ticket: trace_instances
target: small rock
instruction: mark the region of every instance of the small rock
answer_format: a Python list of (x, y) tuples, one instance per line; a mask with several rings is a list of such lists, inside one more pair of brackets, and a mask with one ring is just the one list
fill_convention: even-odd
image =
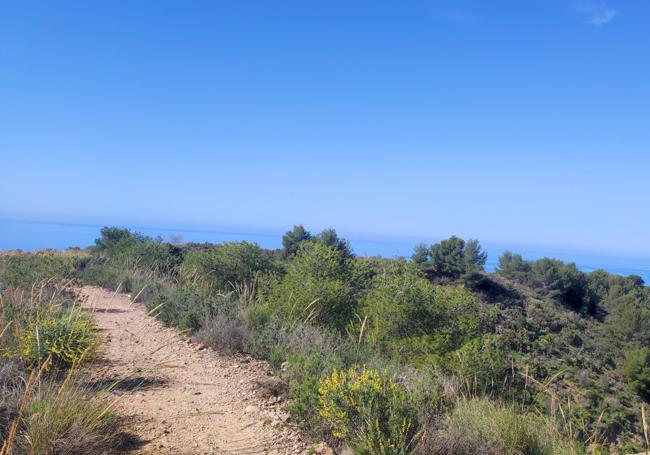
[(259, 412), (259, 408), (256, 406), (252, 405), (248, 405), (245, 409), (245, 413), (250, 414)]

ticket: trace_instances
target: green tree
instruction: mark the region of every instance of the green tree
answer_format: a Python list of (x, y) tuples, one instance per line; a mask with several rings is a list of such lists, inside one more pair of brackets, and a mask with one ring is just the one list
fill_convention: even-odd
[(518, 282), (524, 284), (528, 282), (531, 270), (531, 266), (529, 262), (524, 260), (520, 254), (514, 254), (507, 250), (499, 257), (498, 267), (496, 271), (499, 274), (507, 278)]
[(311, 234), (306, 230), (302, 224), (298, 225), (294, 225), (293, 229), (286, 232), (282, 239), (282, 243), (286, 257), (290, 257), (294, 255), (298, 250), (300, 243), (305, 241), (311, 239)]
[(126, 228), (110, 227), (103, 227), (100, 231), (100, 238), (95, 240), (95, 248), (99, 251), (107, 251), (124, 250), (138, 243), (141, 243), (145, 241), (145, 237), (141, 234), (133, 232)]
[(457, 277), (466, 271), (466, 265), (464, 252), (465, 248), (465, 241), (459, 237), (453, 236), (448, 239), (440, 242), (431, 246), (431, 265), (434, 272), (439, 274)]
[(332, 228), (328, 228), (323, 230), (317, 237), (318, 240), (327, 246), (341, 252), (344, 256), (349, 258), (353, 257), (352, 249), (349, 241), (338, 237), (336, 230)]
[(465, 273), (472, 272), (483, 271), (487, 260), (487, 253), (482, 248), (478, 240), (471, 239), (466, 242), (464, 251)]
[(426, 265), (430, 259), (431, 255), (430, 249), (425, 243), (421, 242), (415, 246), (411, 259), (413, 262), (415, 264), (422, 267)]
[(588, 309), (591, 312), (595, 311), (595, 306), (596, 300), (589, 291), (586, 275), (583, 272), (579, 271), (574, 263), (570, 263), (566, 264), (559, 260), (547, 258), (543, 258), (532, 263), (529, 284), (538, 289), (545, 295), (576, 310)]

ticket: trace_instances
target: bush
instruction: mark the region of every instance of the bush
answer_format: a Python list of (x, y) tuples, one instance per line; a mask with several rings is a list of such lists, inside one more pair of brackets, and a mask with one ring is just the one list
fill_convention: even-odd
[(18, 361), (14, 359), (6, 360), (0, 357), (0, 441), (5, 441), (10, 427), (13, 422), (19, 415), (19, 408), (27, 375)]
[(319, 396), (321, 407), (321, 416), (330, 424), (334, 436), (344, 440), (355, 453), (373, 455), (405, 454), (412, 453), (415, 448), (415, 439), (417, 432), (417, 423), (408, 407), (409, 401), (406, 390), (400, 385), (376, 371), (363, 368), (359, 371), (352, 369), (345, 371), (336, 370), (328, 377), (322, 380), (319, 390)]
[(83, 282), (87, 284), (91, 284), (113, 290), (119, 289), (124, 292), (131, 292), (131, 278), (129, 272), (123, 267), (115, 265), (96, 263), (91, 263), (80, 272), (80, 277)]
[(101, 229), (101, 237), (95, 240), (96, 245), (94, 249), (95, 253), (101, 257), (108, 258), (113, 264), (123, 268), (132, 269), (143, 268), (161, 274), (168, 274), (173, 272), (182, 261), (182, 257), (180, 249), (168, 243), (164, 243), (160, 237), (155, 239), (127, 229), (112, 227), (105, 227)]
[(366, 294), (362, 300), (362, 312), (368, 319), (366, 339), (370, 344), (379, 346), (384, 352), (398, 356), (406, 361), (414, 361), (430, 355), (440, 356), (458, 348), (471, 339), (482, 334), (484, 322), (476, 297), (464, 287), (444, 286), (433, 285), (419, 274), (410, 273), (391, 275), (382, 275), (377, 277), (374, 288)]
[(646, 401), (650, 400), (650, 349), (646, 347), (641, 347), (633, 350), (626, 353), (625, 359), (621, 367), (621, 371), (631, 388), (642, 397)]
[(49, 359), (52, 366), (58, 369), (66, 369), (78, 363), (84, 355), (88, 355), (97, 346), (98, 338), (92, 321), (79, 310), (75, 310), (64, 313), (47, 312), (33, 316), (19, 333), (19, 356), (27, 364), (33, 367), (41, 365)]
[(306, 241), (301, 243), (297, 252), (293, 259), (287, 266), (286, 275), (274, 283), (264, 297), (272, 310), (281, 314), (285, 319), (310, 322), (342, 331), (354, 315), (354, 298), (351, 285), (351, 273), (349, 260), (339, 252), (319, 242)]
[(227, 296), (210, 296), (190, 286), (181, 286), (179, 287), (173, 287), (162, 293), (155, 296), (151, 301), (147, 302), (147, 306), (150, 311), (165, 324), (169, 326), (176, 326), (182, 329), (193, 331), (199, 329), (202, 321), (207, 320), (220, 310), (225, 310), (227, 306), (231, 304)]
[(14, 287), (24, 289), (30, 289), (33, 285), (45, 280), (56, 281), (74, 279), (77, 261), (79, 260), (77, 256), (61, 253), (47, 252), (30, 254), (26, 253), (10, 254), (3, 255), (2, 260), (4, 263), (2, 276), (0, 276), (0, 283), (4, 287)]
[(227, 315), (222, 313), (218, 313), (214, 315), (206, 317), (202, 322), (199, 329), (196, 334), (196, 338), (206, 345), (226, 353), (231, 354), (239, 352), (250, 352), (252, 343), (251, 334), (244, 320), (238, 315)]
[(22, 413), (21, 420), (23, 424), (20, 437), (17, 442), (19, 452), (48, 455), (69, 454), (89, 455), (116, 452), (121, 442), (117, 416), (110, 411), (112, 404), (106, 395), (85, 389), (75, 378), (69, 375), (62, 382), (48, 381), (43, 388), (39, 389), (31, 396)]
[(543, 418), (533, 415), (517, 413), (514, 408), (483, 399), (459, 400), (452, 412), (442, 421), (442, 425), (418, 448), (421, 454), (458, 455), (472, 455), (476, 454), (493, 455), (534, 455), (581, 454), (586, 452), (579, 444), (567, 441)]
[(251, 282), (256, 275), (272, 272), (275, 268), (273, 262), (257, 244), (252, 244), (244, 241), (239, 243), (233, 242), (212, 246), (200, 251), (194, 251), (187, 253), (181, 269), (181, 277), (185, 283), (192, 283), (205, 292), (210, 293), (226, 292), (232, 290), (236, 284)]
[(493, 392), (502, 392), (501, 387), (510, 367), (506, 362), (505, 353), (497, 347), (493, 336), (486, 335), (480, 338), (476, 338), (466, 343), (459, 349), (449, 354), (443, 364), (445, 372), (456, 378), (469, 396), (489, 394)]

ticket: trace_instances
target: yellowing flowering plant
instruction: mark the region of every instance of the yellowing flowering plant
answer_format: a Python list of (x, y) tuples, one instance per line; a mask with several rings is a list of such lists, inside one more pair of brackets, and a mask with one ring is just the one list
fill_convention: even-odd
[(406, 389), (386, 376), (374, 370), (364, 368), (359, 370), (351, 369), (347, 371), (335, 370), (330, 376), (323, 379), (318, 393), (321, 405), (321, 415), (330, 425), (334, 436), (344, 440), (357, 454), (378, 455), (399, 455), (412, 453), (417, 430), (414, 418), (408, 408), (408, 395)]
[(28, 364), (34, 366), (40, 365), (49, 359), (52, 365), (57, 368), (67, 368), (78, 362), (86, 352), (92, 350), (97, 344), (97, 335), (92, 321), (79, 311), (74, 311), (61, 315), (49, 313), (32, 318), (21, 332), (19, 338), (20, 357)]

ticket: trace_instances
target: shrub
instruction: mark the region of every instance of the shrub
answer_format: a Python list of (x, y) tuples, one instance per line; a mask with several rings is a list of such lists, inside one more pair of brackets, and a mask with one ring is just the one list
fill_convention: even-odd
[(483, 399), (459, 400), (454, 409), (442, 422), (441, 426), (419, 448), (419, 452), (423, 454), (433, 453), (443, 455), (472, 455), (476, 454), (493, 455), (533, 455), (580, 454), (584, 453), (584, 448), (563, 438), (549, 423), (542, 418), (534, 415), (517, 413), (514, 408)]
[(20, 452), (48, 455), (69, 454), (87, 455), (116, 452), (121, 441), (117, 416), (111, 412), (112, 403), (104, 393), (93, 392), (84, 388), (73, 376), (69, 375), (62, 382), (48, 381), (30, 397), (21, 415), (23, 426), (17, 444)]
[(25, 382), (27, 375), (19, 362), (14, 359), (6, 360), (0, 357), (0, 441), (5, 441), (10, 427), (19, 414), (19, 408)]
[(32, 317), (24, 328), (20, 331), (19, 340), (20, 357), (24, 362), (33, 367), (43, 364), (49, 358), (53, 367), (63, 369), (68, 368), (77, 363), (86, 355), (94, 349), (98, 341), (97, 335), (92, 321), (79, 310), (75, 310), (64, 313), (46, 312)]
[(147, 306), (150, 312), (168, 326), (176, 326), (182, 329), (188, 329), (192, 331), (199, 329), (201, 321), (205, 320), (215, 314), (220, 309), (224, 310), (229, 303), (227, 296), (210, 296), (190, 286), (181, 286), (179, 287), (173, 287), (162, 293), (155, 296), (151, 301), (147, 302)]
[(83, 282), (114, 290), (119, 289), (124, 292), (131, 292), (131, 278), (129, 273), (125, 268), (116, 265), (101, 263), (91, 263), (80, 272), (80, 277)]
[(101, 257), (107, 258), (119, 267), (126, 267), (130, 269), (143, 268), (161, 274), (172, 273), (182, 260), (181, 250), (168, 243), (164, 243), (160, 237), (155, 239), (127, 229), (112, 227), (105, 227), (101, 229), (101, 237), (95, 240), (95, 253)]
[(315, 411), (320, 408), (319, 394), (320, 380), (334, 369), (342, 366), (339, 358), (328, 354), (315, 347), (310, 352), (289, 354), (287, 362), (287, 369), (285, 376), (289, 385), (288, 396), (291, 401), (287, 408), (296, 422), (300, 422), (307, 432), (320, 437), (326, 436), (327, 432), (321, 414)]
[(646, 347), (642, 347), (632, 350), (626, 353), (625, 359), (621, 367), (621, 371), (631, 388), (645, 400), (650, 400), (650, 349)]
[(0, 282), (5, 287), (14, 287), (24, 289), (30, 289), (34, 284), (45, 280), (56, 281), (66, 280), (74, 278), (75, 274), (76, 264), (78, 260), (76, 256), (68, 254), (49, 252), (27, 254), (29, 253), (25, 253), (11, 254), (3, 255), (4, 267)]
[(500, 388), (503, 384), (504, 379), (508, 372), (508, 366), (504, 352), (497, 347), (493, 336), (486, 335), (480, 338), (473, 339), (466, 343), (459, 349), (449, 354), (443, 364), (445, 372), (455, 377), (468, 395), (473, 396), (486, 394), (494, 392), (501, 392)]
[(362, 301), (363, 314), (368, 317), (367, 340), (372, 344), (376, 344), (385, 352), (399, 356), (407, 361), (414, 361), (423, 356), (434, 355), (440, 356), (458, 348), (471, 339), (480, 335), (483, 329), (483, 315), (480, 311), (477, 299), (472, 293), (463, 287), (445, 286), (435, 286), (417, 273), (404, 273), (393, 275), (382, 275), (377, 277), (374, 288), (366, 294)]
[(237, 284), (252, 281), (257, 274), (271, 272), (275, 269), (273, 262), (257, 244), (252, 244), (244, 241), (239, 243), (233, 242), (212, 246), (200, 251), (194, 251), (187, 253), (185, 260), (181, 268), (181, 277), (185, 283), (193, 283), (206, 293), (215, 293), (229, 291)]
[(354, 316), (354, 298), (351, 285), (351, 273), (349, 260), (339, 252), (319, 242), (306, 241), (300, 244), (298, 251), (287, 267), (286, 275), (274, 283), (264, 297), (272, 309), (290, 320), (309, 321), (321, 326), (342, 330)]
[(211, 316), (206, 317), (202, 322), (199, 329), (196, 334), (196, 338), (206, 345), (230, 354), (241, 352), (249, 352), (252, 344), (251, 334), (244, 320), (238, 314), (234, 315), (227, 315), (222, 313), (218, 313)]
[(405, 454), (412, 453), (415, 447), (415, 439), (417, 432), (417, 423), (408, 407), (408, 398), (405, 388), (376, 371), (363, 368), (359, 371), (352, 369), (345, 371), (336, 370), (328, 377), (322, 380), (319, 390), (319, 397), (321, 405), (321, 415), (331, 426), (334, 436), (344, 440), (357, 454)]

